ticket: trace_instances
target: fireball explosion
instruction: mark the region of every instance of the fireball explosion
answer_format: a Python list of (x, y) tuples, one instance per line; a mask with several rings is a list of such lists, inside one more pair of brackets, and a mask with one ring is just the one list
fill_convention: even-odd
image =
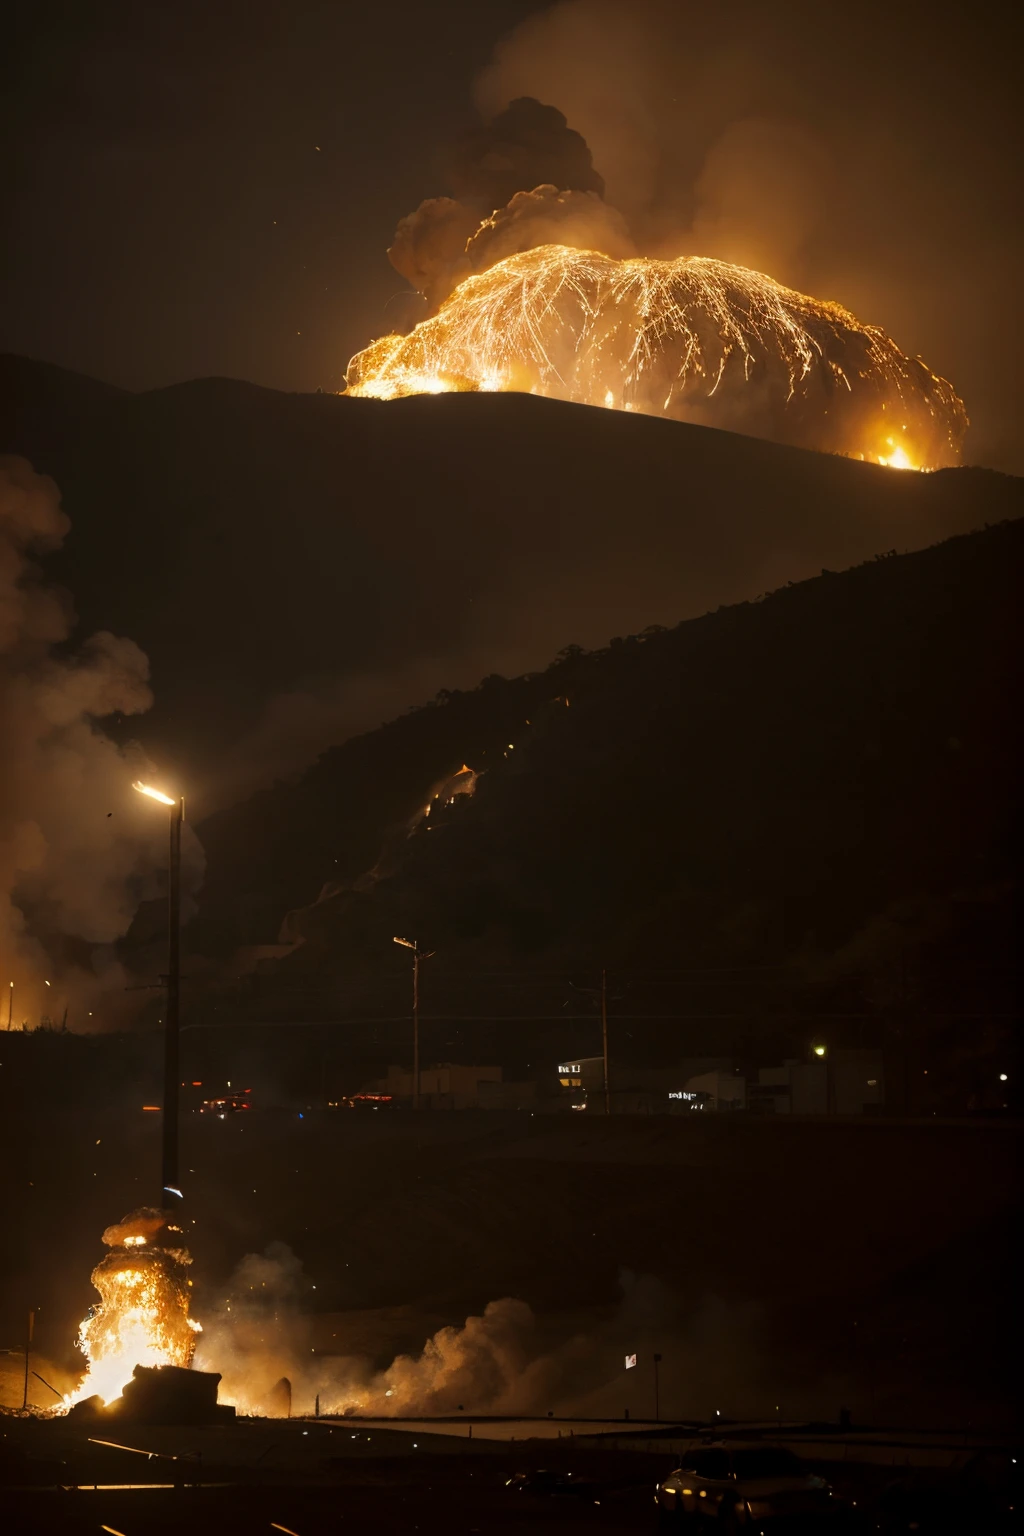
[(64, 1399), (66, 1408), (97, 1394), (108, 1405), (121, 1395), (136, 1366), (191, 1366), (200, 1324), (189, 1316), (189, 1282), (185, 1273), (191, 1262), (181, 1229), (168, 1221), (167, 1214), (145, 1206), (104, 1230), (103, 1241), (111, 1250), (93, 1270), (91, 1280), (101, 1299), (86, 1316), (79, 1329), (78, 1343), (88, 1362), (86, 1374), (78, 1388)]
[(901, 350), (880, 328), (864, 325), (840, 305), (802, 295), (755, 271), (702, 257), (615, 259), (598, 251), (549, 244), (518, 252), (463, 280), (433, 315), (405, 335), (385, 335), (351, 358), (346, 376), (348, 394), (390, 400), (406, 395), (471, 390), (521, 392), (710, 425), (898, 467), (933, 468), (958, 462), (967, 421), (963, 405), (950, 383)]

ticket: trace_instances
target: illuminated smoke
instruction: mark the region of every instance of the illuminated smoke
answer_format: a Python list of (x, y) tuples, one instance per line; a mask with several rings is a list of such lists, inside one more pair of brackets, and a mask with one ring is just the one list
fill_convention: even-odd
[(424, 297), (433, 312), (466, 277), (486, 271), (505, 257), (552, 243), (584, 250), (597, 249), (617, 257), (634, 254), (634, 246), (624, 219), (594, 192), (562, 191), (553, 184), (542, 184), (530, 191), (521, 191), (483, 220), (450, 198), (428, 199), (413, 213), (400, 221), (388, 256), (394, 266)]
[(136, 1366), (191, 1366), (199, 1324), (189, 1316), (189, 1282), (186, 1271), (191, 1262), (180, 1227), (169, 1223), (165, 1214), (150, 1208), (140, 1208), (103, 1232), (103, 1241), (111, 1250), (92, 1271), (92, 1283), (101, 1298), (80, 1325), (78, 1343), (87, 1360), (87, 1373), (77, 1389), (64, 1400), (68, 1406), (97, 1394), (107, 1405), (121, 1395)]
[(547, 1412), (601, 1416), (622, 1413), (623, 1392), (637, 1387), (634, 1378), (623, 1378), (623, 1354), (642, 1349), (664, 1348), (678, 1401), (706, 1415), (720, 1399), (712, 1395), (745, 1382), (750, 1408), (760, 1415), (774, 1386), (761, 1391), (757, 1381), (761, 1358), (756, 1310), (723, 1303), (712, 1295), (685, 1303), (653, 1276), (620, 1272), (621, 1298), (615, 1310), (540, 1320), (525, 1302), (509, 1297), (491, 1302), (461, 1325), (438, 1328), (417, 1352), (399, 1354), (381, 1370), (365, 1355), (365, 1314), (355, 1313), (348, 1333), (345, 1315), (334, 1316), (331, 1352), (315, 1347), (314, 1318), (306, 1309), (313, 1288), (297, 1256), (283, 1243), (272, 1243), (263, 1254), (249, 1254), (238, 1267), (218, 1310), (205, 1316), (195, 1362), (200, 1369), (221, 1373), (220, 1401), (234, 1404), (240, 1412), (272, 1417), (312, 1412), (318, 1398), (321, 1413), (387, 1418), (436, 1414), (533, 1414)]
[[(103, 717), (138, 714), (151, 706), (147, 659), (133, 641), (100, 631), (70, 651), (64, 647), (75, 623), (69, 596), (46, 582), (35, 558), (59, 549), (69, 529), (54, 481), (35, 473), (25, 459), (0, 458), (0, 948), (4, 960), (3, 985), (15, 980), (14, 1023), (62, 1008), (71, 987), (78, 1000), (105, 979), (123, 996), (123, 982), (104, 948), (126, 932), (142, 896), (156, 893), (154, 870), (164, 866), (165, 826), (138, 804), (129, 787), (134, 778), (147, 775), (148, 767), (139, 751), (118, 746), (98, 728)], [(63, 959), (75, 945), (80, 965), (74, 969)]]
[(479, 216), (451, 197), (426, 199), (415, 211), (399, 221), (392, 244), (387, 253), (392, 266), (426, 299), (429, 308), (432, 312), (472, 270), (466, 252), (466, 245), (479, 226)]
[(387, 1369), (364, 1382), (342, 1387), (332, 1411), (357, 1410), (360, 1414), (391, 1416), (449, 1413), (469, 1404), (476, 1411), (508, 1405), (510, 1395), (526, 1377), (533, 1352), (534, 1317), (531, 1310), (523, 1301), (507, 1298), (487, 1304), (482, 1315), (468, 1318), (462, 1327), (444, 1327), (428, 1340), (419, 1356), (398, 1356)]
[(878, 328), (862, 324), (840, 306), (798, 294), (751, 270), (697, 257), (665, 261), (640, 258), (617, 260), (600, 253), (547, 244), (515, 255), (464, 281), (434, 317), (420, 323), (408, 336), (387, 335), (351, 359), (347, 375), (349, 393), (382, 398), (457, 390), (518, 391), (717, 426), (882, 463), (929, 468), (957, 462), (966, 425), (964, 408), (951, 386), (916, 359), (909, 358)]

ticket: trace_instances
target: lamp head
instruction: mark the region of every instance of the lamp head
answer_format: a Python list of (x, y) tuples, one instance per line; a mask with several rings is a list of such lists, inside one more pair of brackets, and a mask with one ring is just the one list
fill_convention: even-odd
[(174, 806), (177, 802), (172, 798), (152, 787), (136, 781), (132, 786), (136, 791), (165, 805), (170, 806)]

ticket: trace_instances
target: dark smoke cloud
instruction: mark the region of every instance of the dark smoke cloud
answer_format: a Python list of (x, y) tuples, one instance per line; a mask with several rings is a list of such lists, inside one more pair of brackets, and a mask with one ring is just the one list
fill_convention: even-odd
[(504, 205), (518, 192), (549, 183), (565, 191), (591, 192), (602, 198), (605, 182), (595, 169), (592, 154), (583, 136), (570, 126), (562, 112), (527, 95), (515, 99), (455, 147), (447, 172), (451, 190), (460, 202), (484, 215)]
[(554, 241), (585, 248), (592, 245), (611, 254), (632, 254), (632, 243), (623, 219), (603, 203), (604, 181), (594, 168), (588, 144), (557, 109), (523, 95), (463, 139), (453, 150), (447, 178), (455, 197), (431, 197), (399, 222), (388, 256), (395, 269), (423, 294), (434, 311), (460, 281), (514, 252)]
[[(142, 896), (156, 893), (155, 871), (164, 865), (165, 822), (131, 793), (132, 779), (146, 774), (149, 766), (137, 749), (119, 747), (98, 726), (102, 719), (145, 712), (152, 703), (147, 659), (133, 641), (100, 631), (69, 651), (74, 616), (67, 595), (47, 584), (35, 558), (58, 549), (70, 528), (53, 481), (36, 473), (24, 459), (0, 457), (0, 954), (3, 958), (3, 987), (15, 980), (15, 1021), (37, 1021), (43, 1008), (59, 1012), (72, 994), (80, 1002), (106, 986), (123, 991), (123, 978), (106, 947), (126, 932)], [(93, 961), (68, 968), (60, 960), (70, 940)]]

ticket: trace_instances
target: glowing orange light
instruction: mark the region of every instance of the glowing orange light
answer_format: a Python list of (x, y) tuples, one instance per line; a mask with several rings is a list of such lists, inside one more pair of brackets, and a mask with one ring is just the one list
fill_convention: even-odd
[(152, 787), (136, 781), (132, 786), (136, 791), (163, 804), (169, 806), (173, 806), (177, 803), (173, 798), (169, 797), (162, 792)]

